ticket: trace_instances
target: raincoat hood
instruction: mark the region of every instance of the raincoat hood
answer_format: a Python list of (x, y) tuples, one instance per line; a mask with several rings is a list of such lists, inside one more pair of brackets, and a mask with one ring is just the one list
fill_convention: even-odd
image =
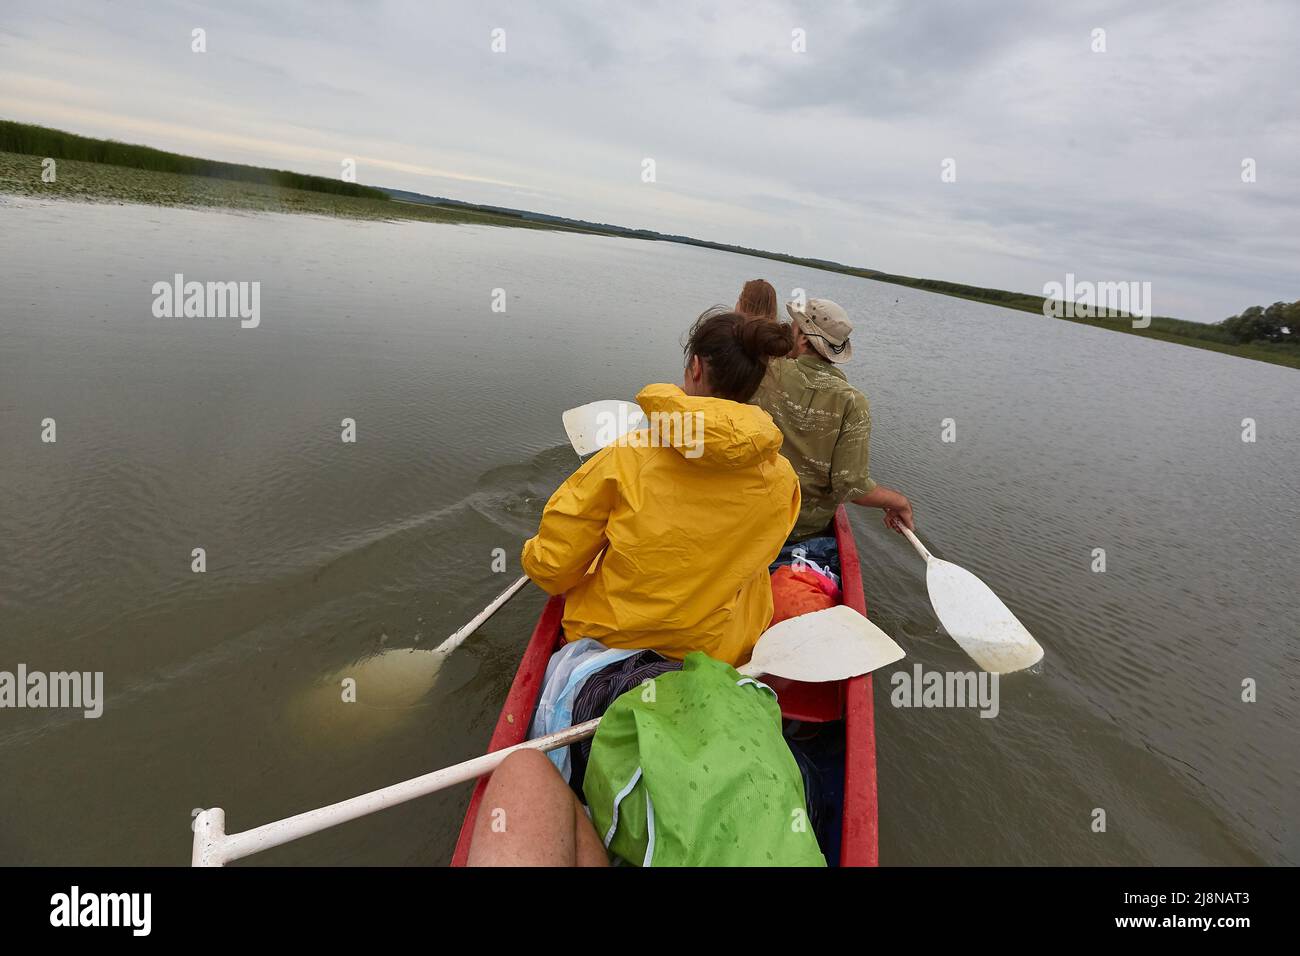
[(696, 650), (732, 665), (743, 663), (773, 615), (772, 592), (768, 571), (800, 513), (800, 489), (793, 468), (779, 452), (783, 437), (764, 410), (721, 399), (688, 396), (675, 385), (655, 384), (642, 389), (637, 398), (649, 424), (594, 455), (556, 490), (544, 509), (537, 535), (525, 543), (521, 558), (524, 572), (548, 593), (565, 595), (563, 628), (567, 639), (592, 638), (612, 648), (649, 648), (677, 660)]
[(770, 415), (759, 407), (712, 397), (688, 396), (679, 386), (668, 384), (651, 384), (643, 388), (635, 399), (646, 415), (652, 439), (657, 445), (672, 447), (684, 457), (713, 467), (746, 468), (776, 458), (783, 441), (782, 433), (773, 423)]

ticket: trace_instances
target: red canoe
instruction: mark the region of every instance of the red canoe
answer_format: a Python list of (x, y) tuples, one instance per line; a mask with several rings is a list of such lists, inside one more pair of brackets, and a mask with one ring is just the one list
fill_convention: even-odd
[[(831, 791), (843, 794), (837, 846), (823, 846), (829, 862), (843, 866), (875, 866), (878, 861), (878, 829), (875, 734), (871, 675), (865, 675), (837, 683), (809, 684), (774, 678), (764, 680), (777, 692), (786, 721), (797, 721), (821, 740), (821, 753), (833, 755)], [(523, 656), (487, 750), (495, 751), (524, 741), (531, 722), (549, 658), (562, 643), (563, 598), (553, 597), (547, 602)], [(833, 526), (840, 558), (843, 602), (866, 616), (866, 608), (857, 549), (844, 507), (838, 508)], [(486, 777), (476, 784), (452, 859), (452, 866), (464, 866), (467, 859), (475, 820), (486, 784)]]

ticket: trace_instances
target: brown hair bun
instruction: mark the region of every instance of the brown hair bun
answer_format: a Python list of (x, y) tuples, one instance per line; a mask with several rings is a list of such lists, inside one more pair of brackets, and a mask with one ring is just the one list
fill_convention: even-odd
[(716, 306), (700, 315), (688, 334), (684, 350), (687, 362), (698, 356), (707, 367), (710, 391), (713, 396), (744, 403), (750, 400), (759, 386), (771, 358), (788, 354), (793, 346), (793, 333), (788, 325), (769, 322)]

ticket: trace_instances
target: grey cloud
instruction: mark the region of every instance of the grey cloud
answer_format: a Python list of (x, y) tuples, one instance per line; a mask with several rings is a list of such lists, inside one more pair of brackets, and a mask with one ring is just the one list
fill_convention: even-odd
[[(739, 100), (769, 110), (792, 110), (830, 106), (842, 107), (857, 115), (889, 118), (919, 110), (941, 110), (953, 101), (962, 78), (980, 67), (1008, 54), (1030, 30), (1047, 28), (1060, 20), (1059, 5), (1010, 0), (999, 5), (955, 2), (918, 3), (896, 0), (859, 8), (802, 3), (791, 21), (808, 32), (808, 52), (799, 56), (786, 55), (747, 59), (747, 65), (764, 67), (764, 79), (752, 89), (734, 93)], [(869, 18), (840, 34), (838, 20), (856, 10), (870, 10)]]

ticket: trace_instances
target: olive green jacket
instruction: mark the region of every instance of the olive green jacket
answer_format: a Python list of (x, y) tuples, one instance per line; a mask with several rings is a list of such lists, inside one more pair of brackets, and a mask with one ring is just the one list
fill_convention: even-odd
[(838, 367), (817, 357), (807, 355), (773, 360), (752, 402), (767, 411), (785, 438), (780, 453), (789, 460), (799, 480), (802, 498), (800, 515), (789, 538), (794, 541), (821, 533), (831, 521), (838, 505), (867, 493), (877, 487), (869, 472), (870, 409), (868, 399), (848, 382)]

